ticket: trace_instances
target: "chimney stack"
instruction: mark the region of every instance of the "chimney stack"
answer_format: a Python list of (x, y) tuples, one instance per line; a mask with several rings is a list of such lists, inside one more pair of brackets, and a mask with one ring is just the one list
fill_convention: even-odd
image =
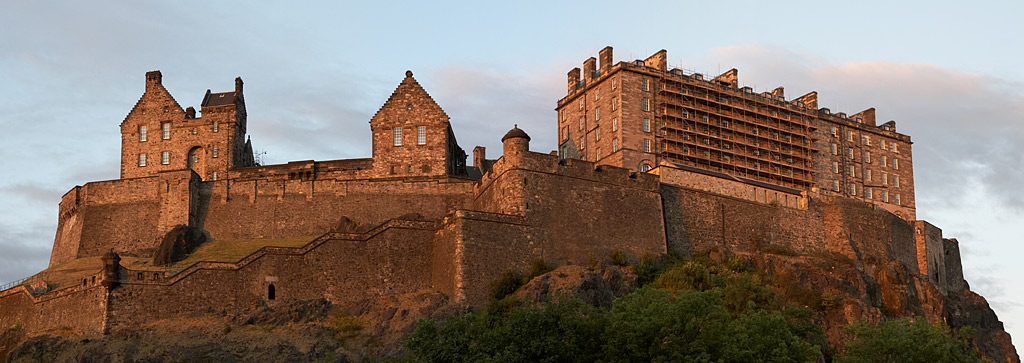
[(236, 77), (235, 82), (235, 91), (236, 95), (238, 95), (242, 94), (243, 86), (243, 82), (241, 78), (242, 77)]
[(611, 46), (607, 46), (599, 52), (599, 68), (602, 73), (608, 71), (611, 67), (613, 63), (613, 49)]
[(567, 93), (572, 93), (575, 89), (580, 80), (580, 74), (581, 70), (577, 67), (569, 71), (567, 75)]
[(473, 166), (474, 166), (480, 169), (481, 173), (486, 173), (485, 167), (486, 159), (486, 148), (481, 146), (476, 146), (473, 151)]
[(588, 85), (594, 77), (596, 70), (596, 60), (594, 57), (590, 57), (584, 62), (583, 67), (583, 73), (584, 79), (587, 81)]
[(162, 73), (158, 70), (146, 72), (146, 92), (158, 85), (161, 85), (162, 81)]

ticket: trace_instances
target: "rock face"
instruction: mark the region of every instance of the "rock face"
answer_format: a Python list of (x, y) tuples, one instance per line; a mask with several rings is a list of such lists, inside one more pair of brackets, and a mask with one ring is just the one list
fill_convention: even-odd
[(577, 297), (589, 304), (602, 307), (610, 307), (615, 298), (623, 296), (634, 290), (637, 286), (637, 278), (633, 272), (616, 266), (608, 266), (598, 269), (590, 269), (576, 265), (566, 265), (532, 279), (515, 293), (515, 297), (530, 304), (537, 304), (551, 302), (561, 298), (570, 298)]

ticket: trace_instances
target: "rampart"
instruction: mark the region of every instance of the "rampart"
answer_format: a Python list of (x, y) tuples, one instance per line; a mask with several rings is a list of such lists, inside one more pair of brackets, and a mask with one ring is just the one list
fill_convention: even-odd
[(63, 196), (59, 208), (58, 226), (51, 256), (50, 267), (79, 257), (97, 256), (112, 249), (117, 252), (145, 256), (151, 255), (165, 232), (180, 224), (192, 224), (197, 207), (194, 192), (199, 189), (200, 178), (190, 170), (180, 170), (160, 173), (152, 177), (132, 178), (88, 183), (83, 186), (77, 186)]

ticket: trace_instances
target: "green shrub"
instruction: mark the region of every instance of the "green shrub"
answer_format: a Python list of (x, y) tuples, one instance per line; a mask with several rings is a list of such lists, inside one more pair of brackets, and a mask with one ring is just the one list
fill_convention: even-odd
[(688, 290), (705, 290), (712, 287), (711, 278), (707, 269), (704, 265), (693, 261), (689, 261), (680, 266), (668, 270), (661, 274), (654, 282), (653, 286), (657, 288), (675, 290), (687, 289)]
[(514, 292), (525, 283), (522, 275), (515, 271), (509, 270), (502, 274), (500, 278), (493, 283), (491, 289), (491, 298), (494, 300), (500, 300)]
[(846, 352), (838, 361), (842, 363), (885, 362), (983, 362), (976, 351), (972, 350), (968, 342), (973, 331), (968, 328), (954, 331), (944, 324), (934, 325), (921, 318), (913, 319), (903, 318), (875, 324), (862, 322), (848, 326), (845, 330), (853, 336), (853, 340), (846, 344)]
[(15, 333), (20, 332), (23, 328), (23, 324), (19, 321), (20, 322), (16, 322), (16, 323), (13, 327), (8, 329), (10, 331)]
[(657, 262), (650, 254), (644, 254), (636, 268), (637, 280), (638, 285), (643, 286), (653, 282), (661, 272)]
[(528, 281), (534, 277), (542, 275), (552, 271), (553, 267), (547, 263), (543, 258), (538, 258), (533, 261), (530, 272), (529, 276), (526, 280)]
[(618, 249), (614, 249), (610, 255), (611, 261), (614, 265), (622, 267), (629, 265), (628, 259), (626, 255), (622, 250)]

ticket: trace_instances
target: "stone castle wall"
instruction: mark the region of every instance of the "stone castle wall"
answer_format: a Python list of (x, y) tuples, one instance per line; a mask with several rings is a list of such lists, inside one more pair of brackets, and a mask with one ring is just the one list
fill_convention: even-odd
[(39, 296), (34, 296), (24, 284), (20, 286), (0, 292), (0, 327), (6, 329), (20, 325), (30, 335), (50, 329), (61, 330), (78, 334), (102, 334), (107, 310), (106, 298), (108, 290), (98, 283), (102, 276), (94, 275), (79, 286), (74, 286)]
[(64, 195), (60, 204), (58, 224), (50, 263), (50, 267), (79, 257), (100, 255), (112, 249), (117, 252), (145, 256), (151, 255), (165, 232), (180, 224), (190, 224), (195, 211), (193, 193), (198, 185), (198, 176), (188, 169), (161, 173), (153, 177), (125, 179), (88, 183), (73, 189)]

